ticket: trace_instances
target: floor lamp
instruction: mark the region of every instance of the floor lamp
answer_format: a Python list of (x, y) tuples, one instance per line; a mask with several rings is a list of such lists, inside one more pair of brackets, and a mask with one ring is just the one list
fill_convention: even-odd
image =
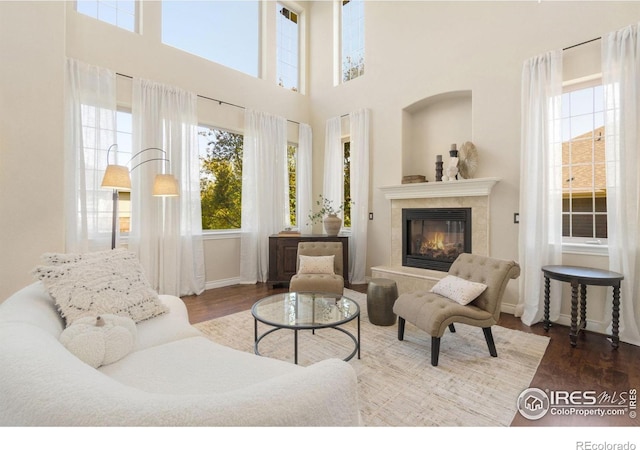
[[(115, 250), (116, 244), (116, 234), (118, 219), (118, 207), (119, 191), (131, 191), (131, 185), (130, 173), (138, 167), (149, 162), (156, 161), (165, 161), (169, 163), (168, 159), (164, 157), (158, 157), (145, 160), (135, 165), (130, 169), (126, 166), (108, 164), (100, 187), (113, 189), (112, 203), (112, 237), (111, 248)], [(156, 197), (174, 197), (179, 196), (179, 189), (177, 179), (171, 174), (161, 174), (156, 174), (153, 187), (152, 195)], [(141, 154), (148, 151), (157, 151), (162, 152), (163, 156), (167, 154), (164, 150), (154, 147), (150, 147), (137, 152), (128, 162), (128, 164)], [(109, 154), (112, 148), (117, 148), (117, 144), (113, 144), (108, 148), (107, 157), (107, 163), (109, 160)]]

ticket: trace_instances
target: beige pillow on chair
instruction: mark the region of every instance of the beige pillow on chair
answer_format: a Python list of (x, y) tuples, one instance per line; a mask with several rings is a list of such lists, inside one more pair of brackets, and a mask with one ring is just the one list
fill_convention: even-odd
[(334, 261), (335, 255), (323, 256), (310, 256), (300, 255), (298, 274), (334, 274)]

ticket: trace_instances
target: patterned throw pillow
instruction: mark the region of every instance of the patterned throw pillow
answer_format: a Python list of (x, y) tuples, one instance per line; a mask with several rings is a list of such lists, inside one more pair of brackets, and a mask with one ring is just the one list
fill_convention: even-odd
[(118, 258), (123, 257), (127, 250), (120, 248), (115, 249), (83, 253), (44, 253), (41, 257), (45, 265), (58, 265), (72, 263), (76, 263), (82, 261), (98, 259), (104, 259), (113, 257)]
[(334, 274), (334, 261), (335, 255), (325, 256), (309, 256), (299, 255), (300, 261), (298, 270), (298, 274)]
[(130, 317), (136, 323), (162, 314), (168, 311), (167, 307), (161, 303), (156, 292), (152, 289), (135, 254), (128, 251), (119, 250), (96, 255), (87, 254), (78, 259), (76, 254), (55, 259), (58, 265), (38, 266), (33, 271), (34, 276), (43, 283), (49, 293), (55, 300), (61, 315), (65, 318), (67, 326), (80, 317), (101, 314), (113, 314)]
[(462, 305), (467, 305), (478, 297), (488, 287), (484, 284), (470, 281), (451, 275), (447, 275), (432, 287), (431, 292), (441, 295), (457, 302)]

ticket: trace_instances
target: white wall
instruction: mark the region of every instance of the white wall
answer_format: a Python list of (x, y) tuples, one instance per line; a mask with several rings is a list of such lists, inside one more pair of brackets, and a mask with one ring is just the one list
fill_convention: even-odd
[[(161, 44), (161, 2), (143, 2), (142, 34), (128, 32), (75, 12), (73, 2), (50, 1), (42, 2), (1, 2), (0, 7), (0, 60), (2, 64), (0, 135), (1, 230), (0, 301), (32, 280), (29, 274), (44, 251), (64, 251), (63, 194), (63, 152), (64, 64), (66, 56), (111, 69), (119, 73), (177, 86), (203, 96), (279, 115), (296, 122), (308, 122), (308, 97), (277, 86), (275, 70), (275, 2), (264, 2), (263, 36), (267, 55), (262, 62), (262, 78), (256, 78)], [(237, 233), (226, 238), (218, 236), (205, 242), (207, 286), (232, 283), (239, 275), (239, 239)], [(199, 98), (199, 117), (203, 123), (237, 131), (243, 131), (243, 109)], [(118, 101), (120, 106), (131, 106), (131, 79), (118, 76)], [(289, 137), (297, 141), (297, 126), (290, 122)]]
[[(332, 73), (325, 69), (333, 64), (333, 49), (325, 36), (332, 25), (333, 5), (326, 2), (314, 2), (311, 14), (311, 84), (312, 125), (316, 131), (314, 169), (315, 188), (320, 190), (322, 169), (322, 140), (318, 135), (328, 118), (366, 107), (371, 110), (371, 198), (369, 208), (375, 219), (369, 223), (368, 267), (390, 264), (390, 202), (384, 198), (378, 187), (399, 184), (409, 165), (415, 163), (433, 180), (436, 155), (449, 148), (423, 148), (419, 159), (414, 155), (404, 155), (403, 151), (420, 145), (420, 136), (411, 141), (412, 128), (408, 124), (406, 108), (428, 98), (453, 92), (470, 91), (472, 95), (471, 117), (472, 141), (478, 149), (480, 164), (475, 177), (502, 177), (491, 194), (490, 253), (494, 257), (518, 260), (518, 225), (513, 223), (513, 213), (527, 205), (519, 205), (520, 89), (522, 62), (547, 50), (559, 49), (592, 39), (640, 20), (640, 2), (429, 2), (371, 1), (365, 5), (366, 52), (364, 76), (334, 88)], [(565, 52), (568, 76), (577, 76), (598, 67), (592, 60), (582, 58), (582, 53), (591, 52), (593, 44)], [(598, 328), (604, 317), (604, 291), (593, 287), (590, 291), (588, 314), (594, 328)], [(566, 254), (565, 262), (606, 268), (606, 257)], [(511, 281), (505, 299), (505, 310), (512, 310), (517, 301), (517, 281)], [(461, 129), (459, 137), (446, 136), (443, 141), (458, 144), (467, 139)], [(569, 298), (565, 289), (562, 312), (568, 314)]]
[[(62, 180), (64, 57), (69, 56), (126, 74), (182, 87), (198, 94), (269, 112), (312, 125), (314, 132), (314, 190), (321, 193), (325, 120), (365, 107), (372, 111), (370, 210), (375, 218), (369, 222), (368, 267), (390, 262), (390, 205), (377, 188), (400, 183), (403, 172), (404, 150), (413, 146), (403, 117), (406, 109), (424, 99), (452, 92), (471, 92), (470, 137), (480, 152), (480, 166), (475, 177), (496, 176), (503, 178), (492, 192), (490, 253), (496, 257), (517, 259), (518, 226), (513, 223), (513, 213), (519, 210), (520, 76), (523, 61), (540, 53), (582, 42), (640, 20), (640, 2), (464, 2), (372, 1), (366, 3), (366, 75), (343, 85), (333, 86), (333, 4), (329, 2), (298, 2), (307, 8), (309, 39), (307, 46), (310, 58), (304, 79), (306, 96), (277, 87), (272, 63), (262, 62), (266, 73), (260, 80), (160, 44), (160, 2), (144, 2), (143, 35), (130, 33), (73, 12), (73, 2), (0, 2), (0, 58), (2, 65), (0, 128), (0, 245), (0, 300), (30, 281), (29, 272), (44, 251), (64, 251)], [(239, 244), (237, 238), (209, 240), (205, 242), (208, 285), (235, 280), (239, 273)], [(242, 129), (242, 110), (201, 99), (199, 109), (203, 122), (235, 130)], [(435, 143), (418, 157), (429, 177), (436, 154), (444, 153)], [(603, 319), (603, 294), (594, 289), (596, 297), (590, 297), (589, 318)], [(606, 268), (606, 258), (567, 256), (567, 260)], [(276, 3), (267, 1), (264, 35), (269, 36)], [(119, 100), (126, 105), (128, 80), (119, 80)], [(513, 281), (507, 294), (507, 307), (516, 303), (517, 286)], [(460, 143), (470, 138), (460, 130), (460, 138), (442, 137), (444, 143)], [(575, 73), (590, 71), (593, 63), (573, 63)], [(566, 52), (566, 59), (579, 60), (584, 48)], [(273, 42), (267, 42), (268, 55), (273, 55)]]
[(65, 10), (62, 4), (55, 2), (4, 2), (0, 3), (0, 301), (16, 290), (34, 281), (29, 272), (40, 262), (39, 256), (46, 251), (62, 251), (64, 242), (63, 203), (63, 98), (64, 79), (63, 74)]

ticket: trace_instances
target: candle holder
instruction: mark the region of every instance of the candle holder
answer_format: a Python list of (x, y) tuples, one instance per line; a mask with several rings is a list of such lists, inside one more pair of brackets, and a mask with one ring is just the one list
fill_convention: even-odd
[(436, 181), (442, 181), (443, 171), (443, 164), (442, 155), (437, 155), (436, 160)]

